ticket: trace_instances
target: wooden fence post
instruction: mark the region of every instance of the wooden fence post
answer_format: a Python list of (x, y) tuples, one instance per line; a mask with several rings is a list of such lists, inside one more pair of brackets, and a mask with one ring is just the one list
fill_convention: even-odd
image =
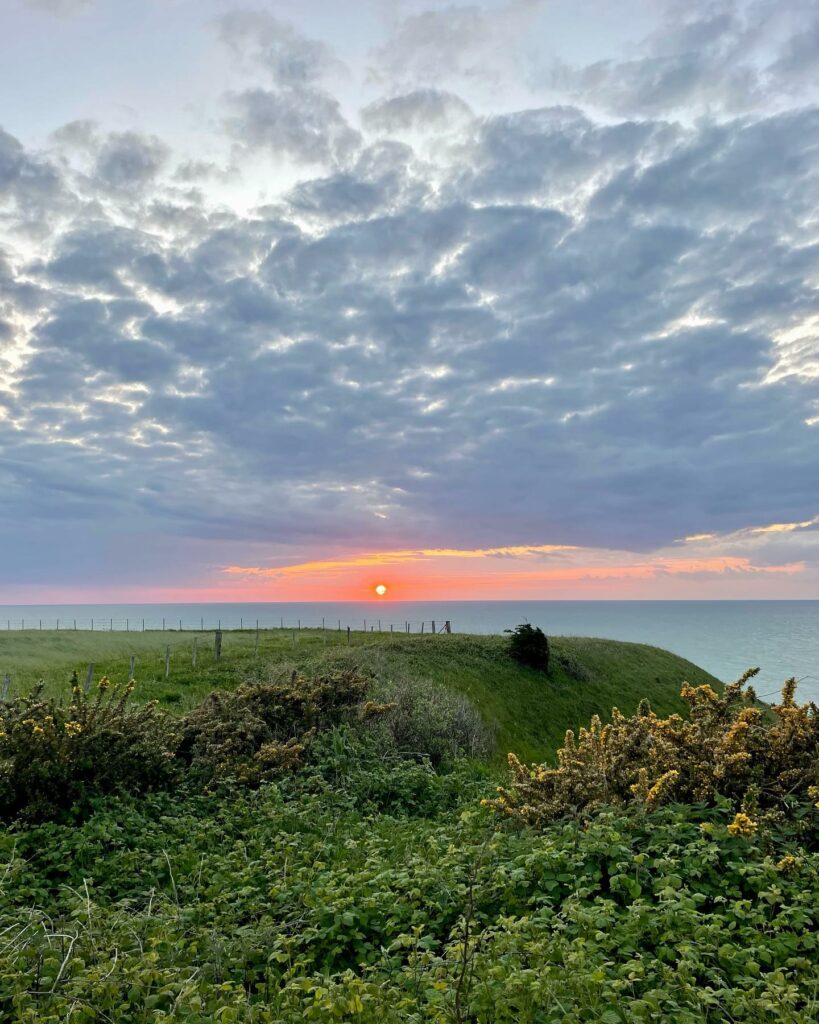
[(432, 620), (432, 633), (435, 634), (436, 632), (436, 624), (435, 620)]
[(349, 646), (351, 642), (351, 633), (349, 625), (347, 628), (347, 645)]
[(165, 678), (169, 678), (170, 666), (170, 645), (166, 646), (165, 661)]
[(0, 693), (0, 700), (4, 701), (7, 699), (11, 684), (11, 676), (9, 673), (5, 673), (3, 677), (2, 690)]
[(192, 650), (192, 666), (195, 667), (197, 658), (197, 641), (198, 639), (195, 635), (193, 639)]
[(259, 624), (258, 619), (256, 625), (256, 630), (254, 650), (254, 656), (258, 656), (259, 642)]
[(215, 657), (217, 661), (220, 660), (221, 655), (222, 641), (222, 634), (221, 629), (217, 629), (215, 633), (214, 643)]
[(446, 633), (450, 634), (451, 632), (451, 625), (450, 620), (446, 620), (445, 625), (445, 629)]
[(425, 630), (425, 620), (421, 622), (421, 628), (420, 632), (423, 634)]
[(130, 657), (129, 680), (130, 679), (134, 678), (135, 668), (135, 655), (132, 654)]
[(85, 684), (85, 692), (87, 695), (90, 691), (93, 679), (94, 667), (94, 663), (90, 663), (88, 667)]

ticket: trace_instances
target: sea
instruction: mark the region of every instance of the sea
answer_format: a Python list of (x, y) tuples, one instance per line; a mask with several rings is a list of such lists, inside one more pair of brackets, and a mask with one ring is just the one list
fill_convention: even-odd
[(254, 628), (314, 628), (404, 632), (431, 631), (433, 622), (438, 633), (447, 621), (454, 633), (497, 634), (526, 621), (540, 627), (549, 635), (590, 636), (644, 643), (668, 649), (701, 666), (723, 681), (731, 681), (752, 665), (761, 671), (754, 684), (760, 696), (775, 695), (784, 680), (792, 675), (799, 680), (798, 697), (819, 702), (819, 601), (481, 601), (401, 603), (387, 600), (362, 603), (271, 603), (0, 606), (0, 630), (73, 629), (118, 630), (167, 629), (178, 630)]

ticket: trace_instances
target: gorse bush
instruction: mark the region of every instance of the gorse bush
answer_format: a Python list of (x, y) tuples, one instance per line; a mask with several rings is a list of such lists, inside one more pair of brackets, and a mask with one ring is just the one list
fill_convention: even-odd
[(757, 670), (752, 670), (717, 694), (709, 685), (682, 688), (681, 695), (691, 709), (687, 719), (676, 714), (660, 719), (644, 701), (635, 716), (626, 718), (613, 708), (611, 722), (604, 725), (596, 715), (588, 728), (581, 728), (578, 738), (568, 730), (563, 747), (557, 753), (558, 767), (522, 764), (514, 754), (510, 754), (511, 786), (499, 788), (497, 798), (485, 802), (498, 812), (533, 825), (542, 825), (566, 814), (591, 811), (606, 805), (636, 803), (649, 810), (664, 802), (712, 802), (725, 797), (739, 810), (732, 827), (737, 835), (753, 835), (758, 814), (771, 818), (786, 813), (794, 802), (819, 799), (819, 712), (814, 704), (797, 705), (794, 699), (795, 679), (785, 682), (781, 702), (766, 711), (757, 706), (754, 691), (744, 686)]
[(157, 709), (155, 703), (135, 704), (129, 700), (134, 683), (118, 688), (103, 676), (90, 697), (74, 682), (69, 703), (43, 699), (39, 686), (29, 695), (0, 704), (0, 818), (20, 816), (33, 820), (53, 817), (93, 795), (123, 788), (135, 793), (166, 785), (174, 774), (175, 731), (170, 720)]
[(183, 720), (162, 712), (153, 701), (143, 705), (132, 701), (133, 681), (119, 688), (103, 676), (89, 698), (74, 681), (70, 703), (42, 699), (41, 688), (0, 706), (0, 818), (49, 819), (100, 794), (118, 791), (138, 793), (186, 778), (197, 785), (228, 776), (250, 784), (296, 767), (314, 733), (348, 721), (366, 722), (384, 713), (385, 705), (364, 699), (369, 682), (353, 672), (340, 671), (310, 678), (294, 673), (285, 681), (242, 686), (233, 692), (215, 691)]
[(365, 699), (369, 681), (352, 671), (336, 671), (309, 678), (294, 671), (286, 680), (241, 686), (234, 692), (215, 691), (183, 720), (176, 754), (201, 780), (233, 775), (251, 783), (292, 767), (299, 761), (309, 740), (316, 731), (356, 719), (367, 719), (383, 713), (383, 706)]
[(547, 673), (549, 668), (550, 652), (548, 639), (541, 629), (527, 623), (519, 625), (513, 630), (506, 630), (510, 633), (509, 646), (509, 653), (512, 658), (523, 665)]

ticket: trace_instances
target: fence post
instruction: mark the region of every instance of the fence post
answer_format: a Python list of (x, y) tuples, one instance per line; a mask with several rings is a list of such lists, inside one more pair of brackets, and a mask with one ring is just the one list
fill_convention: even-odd
[(195, 635), (193, 639), (192, 652), (192, 664), (194, 668), (196, 666), (197, 652), (197, 639), (198, 639)]
[(203, 631), (204, 631), (204, 622), (203, 618), (204, 617), (200, 618), (200, 630)]
[(11, 676), (9, 673), (5, 673), (3, 678), (2, 691), (0, 694), (0, 700), (5, 701), (8, 695), (11, 683)]
[(379, 618), (378, 623), (378, 628), (379, 634), (382, 630), (381, 629), (381, 621)]
[(130, 619), (126, 618), (126, 632), (129, 632), (129, 620)]
[(349, 647), (351, 640), (350, 635), (351, 631), (349, 625), (347, 628), (347, 644)]
[(87, 695), (90, 691), (92, 682), (93, 681), (94, 663), (90, 663), (88, 667), (85, 684), (85, 692)]
[(129, 678), (130, 679), (134, 678), (135, 668), (135, 655), (132, 654), (130, 657), (130, 661)]
[(394, 624), (390, 623), (390, 632), (393, 633), (393, 625)]
[(254, 656), (258, 656), (259, 640), (259, 624), (258, 619), (256, 625), (256, 630), (254, 650)]
[(57, 631), (59, 631), (59, 619), (57, 619), (56, 626)]
[(111, 617), (109, 627), (109, 632), (112, 632), (113, 630), (113, 620)]
[(445, 625), (445, 630), (447, 634), (451, 633), (451, 625), (450, 620), (446, 620)]
[(215, 657), (217, 661), (221, 658), (222, 639), (222, 635), (221, 628), (218, 628), (215, 633), (214, 642)]
[(170, 646), (168, 645), (166, 646), (165, 661), (165, 678), (169, 678), (170, 666)]
[(180, 619), (179, 626), (179, 630), (181, 634), (182, 631), (182, 620)]
[(432, 633), (435, 634), (436, 632), (436, 624), (435, 620), (432, 620)]
[[(92, 617), (91, 622), (91, 631), (93, 631), (94, 627), (94, 621)], [(76, 628), (76, 619), (75, 621), (75, 630)]]
[(142, 622), (142, 630), (144, 633), (145, 629), (145, 620), (143, 617)]

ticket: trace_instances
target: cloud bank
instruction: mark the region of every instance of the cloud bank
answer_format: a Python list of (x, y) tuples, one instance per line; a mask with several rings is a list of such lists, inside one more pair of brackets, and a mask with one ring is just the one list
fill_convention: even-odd
[[(486, 93), (504, 82), (543, 5), (516, 3), (498, 7), (443, 7), (399, 17), (360, 67), (266, 11), (237, 11), (214, 24), (214, 35), (237, 69), (211, 121), (215, 154), (185, 151), (151, 131), (107, 127), (79, 117), (36, 148), (0, 130), (0, 489), (2, 503), (0, 584), (17, 592), (126, 575), (139, 585), (218, 582), (226, 567), (342, 560), (361, 552), (559, 548), (612, 553), (629, 574), (669, 564), (667, 552), (681, 537), (714, 536), (705, 560), (734, 572), (783, 573), (815, 589), (819, 458), (819, 235), (819, 114), (814, 95), (816, 4), (785, 11), (770, 3), (672, 6), (632, 53), (586, 64), (521, 57), (531, 103), (487, 110)], [(480, 60), (502, 28), (502, 62)], [(748, 529), (765, 523), (798, 525), (785, 531)], [(541, 570), (543, 597), (557, 577)], [(260, 201), (233, 202), (241, 188)]]

